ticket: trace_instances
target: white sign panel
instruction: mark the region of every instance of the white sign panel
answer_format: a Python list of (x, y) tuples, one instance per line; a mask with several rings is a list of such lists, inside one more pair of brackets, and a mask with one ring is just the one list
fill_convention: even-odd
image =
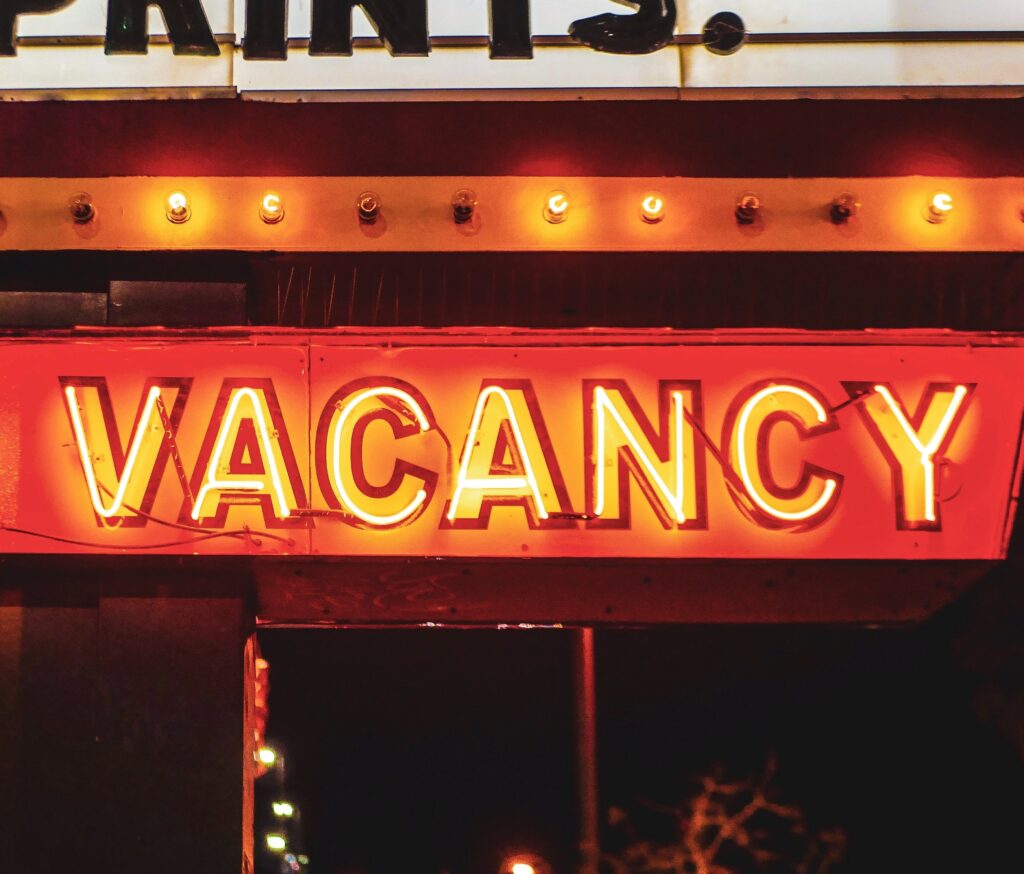
[(231, 95), (285, 99), (306, 95), (353, 99), (393, 95), (406, 99), (577, 96), (667, 98), (794, 93), (863, 95), (863, 88), (910, 94), (956, 89), (1010, 96), (1024, 93), (1024, 2), (997, 0), (980, 7), (955, 0), (866, 0), (852, 5), (803, 0), (735, 0), (726, 6), (707, 0), (423, 0), (161, 0), (150, 5), (144, 0), (0, 0), (0, 95), (17, 98), (76, 96)]

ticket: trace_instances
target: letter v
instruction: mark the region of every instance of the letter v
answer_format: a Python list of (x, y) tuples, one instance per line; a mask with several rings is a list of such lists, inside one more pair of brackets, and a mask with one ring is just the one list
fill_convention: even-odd
[(173, 455), (182, 488), (188, 487), (178, 456), (175, 438), (193, 380), (179, 377), (151, 378), (146, 381), (125, 451), (122, 444), (106, 377), (61, 377), (60, 382), (75, 444), (98, 526), (108, 527), (112, 524), (128, 527), (143, 527), (147, 523), (167, 461)]

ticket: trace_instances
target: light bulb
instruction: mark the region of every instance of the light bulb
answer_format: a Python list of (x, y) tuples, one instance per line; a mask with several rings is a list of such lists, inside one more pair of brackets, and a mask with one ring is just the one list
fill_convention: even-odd
[(73, 220), (76, 224), (87, 224), (95, 218), (96, 210), (91, 195), (84, 192), (74, 194), (67, 204)]
[(278, 193), (274, 191), (266, 191), (262, 197), (260, 203), (259, 214), (262, 221), (268, 224), (275, 224), (279, 222), (283, 219), (285, 214), (283, 197)]
[(379, 196), (375, 193), (371, 191), (365, 191), (360, 194), (357, 199), (357, 211), (360, 222), (367, 224), (372, 224), (376, 222), (380, 215), (381, 204)]
[(640, 213), (643, 221), (650, 224), (654, 224), (663, 220), (665, 216), (665, 202), (663, 196), (657, 192), (650, 192), (641, 200)]
[(268, 848), (274, 851), (281, 851), (286, 848), (287, 844), (285, 837), (279, 834), (268, 834), (266, 837), (266, 844)]
[(735, 206), (735, 218), (738, 223), (744, 225), (749, 225), (754, 223), (760, 214), (761, 208), (761, 202), (760, 197), (756, 194), (750, 191), (741, 193), (738, 197)]
[(477, 203), (477, 198), (475, 192), (470, 189), (465, 188), (457, 191), (453, 194), (451, 202), (454, 222), (461, 225), (472, 221)]
[(181, 224), (187, 222), (191, 217), (191, 204), (190, 199), (187, 193), (179, 190), (169, 194), (166, 201), (166, 216), (169, 221), (176, 224)]
[(545, 201), (544, 214), (545, 219), (550, 223), (555, 224), (563, 222), (567, 217), (570, 204), (567, 193), (558, 189), (549, 193)]
[(830, 207), (830, 217), (833, 223), (838, 224), (842, 224), (847, 222), (856, 216), (860, 208), (860, 204), (857, 199), (856, 195), (846, 192), (838, 195), (834, 198)]
[(262, 764), (268, 767), (273, 766), (277, 758), (276, 752), (271, 747), (261, 747), (257, 753), (257, 757)]
[(925, 216), (930, 223), (940, 223), (946, 220), (953, 210), (954, 206), (952, 196), (946, 192), (936, 192), (931, 197), (926, 207)]

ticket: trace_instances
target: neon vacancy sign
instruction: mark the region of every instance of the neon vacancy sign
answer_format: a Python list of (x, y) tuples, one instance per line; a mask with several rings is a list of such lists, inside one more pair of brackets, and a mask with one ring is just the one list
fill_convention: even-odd
[[(570, 334), (568, 344), (482, 347), (421, 341), (400, 349), (324, 341), (282, 342), (266, 345), (185, 341), (121, 349), (117, 341), (22, 348), (42, 358), (32, 372), (23, 400), (45, 398), (21, 425), (49, 429), (45, 458), (33, 452), (39, 489), (20, 498), (17, 524), (0, 533), (15, 548), (38, 550), (47, 537), (63, 537), (77, 548), (166, 548), (178, 551), (267, 551), (397, 555), (735, 557), (996, 557), (1004, 547), (1019, 449), (1021, 347), (967, 349), (941, 345), (596, 345)], [(46, 498), (60, 494), (60, 513)]]

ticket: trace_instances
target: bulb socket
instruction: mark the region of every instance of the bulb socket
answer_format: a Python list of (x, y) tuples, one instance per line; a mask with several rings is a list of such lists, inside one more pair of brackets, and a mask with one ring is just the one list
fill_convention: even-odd
[(380, 199), (378, 195), (371, 191), (365, 191), (358, 196), (356, 204), (359, 221), (364, 224), (373, 224), (379, 219), (381, 210)]
[(760, 215), (762, 206), (760, 197), (756, 193), (747, 191), (740, 194), (737, 198), (734, 211), (735, 218), (738, 224), (743, 225), (751, 225), (755, 223)]
[(860, 208), (860, 204), (855, 194), (845, 192), (838, 195), (834, 198), (830, 207), (830, 215), (831, 221), (835, 224), (843, 224), (856, 217)]
[(95, 218), (96, 214), (96, 210), (91, 195), (83, 192), (74, 195), (69, 199), (68, 206), (72, 219), (77, 224), (87, 224)]
[(466, 224), (472, 221), (474, 216), (477, 204), (477, 198), (475, 192), (470, 189), (463, 188), (455, 192), (451, 201), (454, 222), (458, 225)]

